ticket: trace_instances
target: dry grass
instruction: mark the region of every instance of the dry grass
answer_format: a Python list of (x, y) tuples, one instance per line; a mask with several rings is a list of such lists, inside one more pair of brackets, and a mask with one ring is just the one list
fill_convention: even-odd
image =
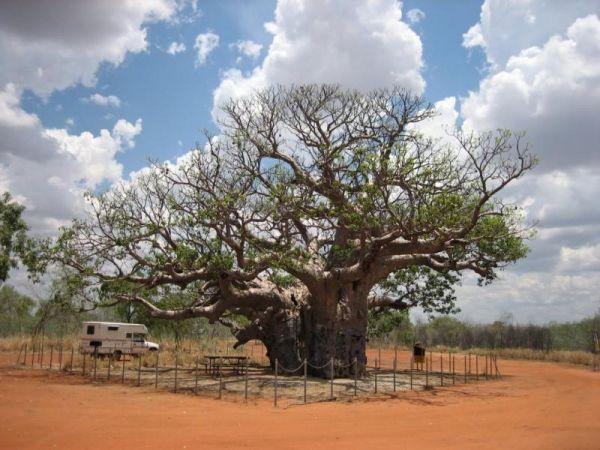
[[(248, 356), (254, 364), (268, 365), (264, 346), (258, 342), (251, 342), (240, 348), (233, 349), (234, 339), (214, 339), (201, 340), (183, 339), (178, 343), (173, 340), (160, 340), (160, 364), (175, 365), (176, 355), (179, 365), (190, 367), (194, 365), (196, 357), (201, 357), (205, 355), (241, 355)], [(441, 346), (426, 349), (438, 353), (446, 353), (450, 351), (456, 353), (469, 353), (482, 355), (493, 353), (500, 358), (513, 359), (546, 361), (589, 366), (593, 366), (593, 354), (582, 351), (543, 351), (528, 349), (516, 348), (496, 349), (492, 351), (488, 349), (476, 348), (466, 350)], [(25, 342), (30, 348), (33, 343), (38, 349), (42, 341), (40, 336), (32, 343), (32, 337), (27, 335), (17, 335), (13, 336), (0, 338), (0, 352), (18, 352)], [(53, 345), (56, 349), (62, 345), (65, 350), (79, 349), (79, 336), (72, 335), (61, 338), (44, 337), (44, 347), (48, 348)], [(148, 367), (154, 366), (155, 356), (147, 355), (143, 360), (143, 366)], [(385, 350), (393, 350), (393, 346), (388, 345), (380, 347)], [(371, 347), (372, 351), (380, 348), (376, 345)], [(399, 350), (409, 350), (409, 348), (400, 346)]]
[[(457, 347), (439, 346), (429, 347), (426, 350), (436, 353), (468, 353), (480, 355), (493, 354), (500, 358), (508, 359), (527, 360), (544, 361), (589, 366), (593, 366), (594, 355), (592, 353), (583, 351), (573, 351), (557, 350), (545, 351), (522, 348), (500, 348), (494, 349), (480, 348), (462, 349)], [(393, 350), (394, 346), (382, 346), (381, 348), (387, 350)], [(399, 350), (410, 350), (408, 347), (400, 346)]]
[[(500, 358), (526, 360), (534, 360), (581, 365), (588, 366), (592, 366), (594, 354), (582, 351), (563, 351), (559, 350), (545, 351), (518, 348), (497, 349), (493, 351)], [(474, 349), (470, 352), (481, 354), (488, 352), (488, 350), (482, 349)]]

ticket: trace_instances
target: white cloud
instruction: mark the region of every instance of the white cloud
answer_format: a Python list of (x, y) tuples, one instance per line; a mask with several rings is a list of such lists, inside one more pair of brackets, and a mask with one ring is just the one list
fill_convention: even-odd
[(209, 31), (209, 32), (197, 35), (195, 42), (194, 47), (197, 51), (197, 56), (196, 65), (200, 66), (205, 64), (208, 57), (213, 50), (216, 49), (219, 44), (219, 36)]
[(487, 0), (483, 3), (480, 21), (464, 35), (463, 45), (469, 48), (478, 46), (482, 48), (490, 65), (477, 90), (462, 99), (460, 112), (465, 127), (478, 130), (504, 127), (527, 131), (527, 139), (541, 160), (540, 166), (530, 175), (511, 188), (506, 194), (525, 207), (528, 220), (537, 221), (539, 233), (531, 243), (532, 250), (528, 258), (507, 270), (501, 281), (488, 290), (476, 290), (466, 287), (461, 292), (464, 298), (463, 309), (476, 319), (503, 311), (515, 311), (520, 321), (575, 320), (594, 312), (599, 308), (600, 268), (597, 257), (600, 246), (600, 211), (596, 206), (600, 193), (600, 153), (598, 149), (600, 130), (597, 124), (600, 110), (600, 21), (596, 15), (598, 3), (593, 1), (558, 2), (550, 8), (546, 2), (539, 0)]
[(587, 270), (593, 270), (600, 273), (600, 244), (595, 245), (587, 245), (576, 248), (564, 247), (561, 250), (560, 261), (562, 270), (567, 271), (573, 271), (574, 269), (578, 271)]
[(542, 46), (555, 34), (564, 32), (576, 19), (592, 13), (598, 13), (598, 0), (561, 1), (549, 3), (541, 0), (485, 0), (481, 8), (480, 20), (463, 35), (463, 45), (468, 48), (479, 46), (483, 48), (489, 63), (501, 68), (505, 65), (509, 58), (532, 46)]
[(33, 232), (37, 234), (50, 234), (56, 231), (55, 225), (64, 223), (82, 212), (83, 190), (96, 188), (103, 182), (113, 182), (121, 178), (123, 166), (115, 160), (118, 153), (134, 146), (134, 139), (142, 130), (141, 118), (132, 124), (122, 119), (116, 122), (112, 130), (103, 129), (96, 135), (87, 131), (72, 136), (66, 129), (45, 129), (36, 114), (27, 114), (19, 105), (21, 92), (9, 85), (0, 91), (0, 182), (1, 190), (9, 190), (27, 206), (25, 217)]
[(27, 113), (19, 107), (21, 92), (13, 83), (8, 83), (0, 93), (0, 126), (11, 127), (28, 127), (36, 125), (39, 122), (37, 116)]
[(410, 23), (415, 24), (420, 22), (426, 17), (425, 13), (421, 10), (417, 8), (412, 8), (414, 9), (410, 9), (407, 13), (407, 17)]
[(118, 108), (121, 104), (121, 100), (117, 96), (113, 95), (104, 96), (104, 95), (98, 93), (94, 93), (89, 97), (89, 101), (95, 104), (102, 106), (110, 106)]
[(600, 153), (597, 146), (600, 141), (600, 129), (597, 125), (600, 101), (600, 21), (596, 15), (590, 15), (576, 20), (566, 29), (564, 34), (552, 36), (543, 46), (526, 48), (508, 59), (505, 67), (491, 74), (482, 80), (478, 92), (471, 92), (463, 102), (461, 112), (467, 127), (478, 129), (504, 127), (527, 130), (528, 135), (541, 159), (541, 169), (564, 168), (574, 166), (600, 165)]
[(461, 317), (476, 322), (490, 322), (498, 319), (505, 313), (511, 313), (518, 323), (546, 323), (550, 321), (567, 321), (580, 320), (597, 311), (600, 306), (600, 278), (583, 274), (564, 275), (540, 272), (523, 274), (506, 272), (490, 286), (480, 287), (471, 279), (457, 290), (462, 310)]
[(241, 41), (237, 41), (236, 43), (230, 44), (230, 46), (236, 48), (242, 54), (253, 59), (257, 59), (260, 55), (261, 50), (263, 46), (262, 45), (250, 40), (245, 40)]
[(270, 84), (313, 83), (337, 83), (346, 87), (366, 90), (398, 84), (421, 94), (426, 86), (420, 72), (423, 66), (421, 41), (419, 37), (402, 19), (401, 5), (393, 0), (374, 0), (369, 2), (333, 0), (326, 2), (311, 0), (278, 0), (274, 22), (265, 25), (267, 30), (274, 35), (262, 64), (247, 75), (236, 69), (225, 70), (222, 82), (213, 95), (216, 108), (229, 97), (243, 95)]
[(137, 53), (147, 49), (147, 31), (144, 25), (152, 22), (174, 20), (180, 8), (175, 0), (153, 0), (145, 2), (131, 1), (97, 1), (61, 0), (49, 2), (24, 2), (16, 0), (7, 0), (0, 3), (0, 87), (11, 82), (23, 88), (29, 88), (41, 96), (48, 96), (53, 90), (61, 90), (77, 83), (92, 87), (96, 81), (96, 72), (102, 61), (119, 66), (128, 52)]
[(183, 42), (179, 43), (174, 41), (169, 46), (166, 51), (168, 54), (175, 55), (179, 53), (185, 52), (186, 48), (185, 44)]
[(456, 142), (450, 135), (454, 131), (459, 114), (456, 108), (456, 97), (447, 97), (437, 102), (433, 105), (437, 114), (432, 118), (416, 124), (415, 128), (422, 133), (427, 136), (434, 139), (440, 140), (444, 143), (448, 144)]

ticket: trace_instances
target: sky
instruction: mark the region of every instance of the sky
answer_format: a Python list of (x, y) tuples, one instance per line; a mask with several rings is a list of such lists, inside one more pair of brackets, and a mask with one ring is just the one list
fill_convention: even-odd
[[(474, 277), (467, 276), (458, 291), (461, 318), (474, 321), (492, 321), (509, 314), (520, 323), (578, 320), (600, 310), (600, 69), (600, 0), (553, 1), (549, 0), (422, 1), (366, 0), (269, 0), (253, 1), (129, 0), (5, 0), (0, 3), (0, 191), (8, 191), (27, 208), (25, 216), (33, 235), (51, 236), (84, 210), (83, 191), (105, 189), (154, 161), (175, 160), (203, 141), (203, 130), (218, 131), (214, 121), (221, 103), (275, 83), (334, 83), (363, 91), (397, 84), (422, 95), (436, 106), (440, 115), (427, 127), (434, 133), (453, 125), (482, 131), (502, 127), (524, 130), (541, 164), (505, 194), (525, 209), (527, 221), (538, 224), (529, 257), (506, 269), (492, 286), (478, 287)], [(18, 270), (10, 281), (25, 293), (35, 290)]]

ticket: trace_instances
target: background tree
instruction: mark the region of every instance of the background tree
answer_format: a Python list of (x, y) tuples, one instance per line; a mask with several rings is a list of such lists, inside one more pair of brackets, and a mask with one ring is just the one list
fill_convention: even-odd
[(0, 287), (0, 335), (5, 336), (29, 332), (34, 322), (33, 312), (35, 303), (33, 299), (18, 292), (10, 285), (5, 284)]
[[(431, 118), (436, 112), (420, 98), (400, 89), (380, 90), (365, 94), (329, 86), (274, 87), (226, 104), (220, 114), (221, 135), (209, 138), (206, 148), (193, 152), (177, 165), (156, 165), (134, 179), (98, 196), (90, 196), (91, 215), (65, 229), (52, 248), (51, 258), (77, 271), (82, 283), (98, 302), (129, 302), (145, 306), (153, 317), (172, 319), (203, 317), (229, 325), (241, 345), (251, 339), (260, 339), (266, 345), (269, 357), (291, 368), (307, 356), (317, 375), (329, 376), (328, 360), (335, 358), (337, 375), (349, 375), (355, 357), (361, 371), (366, 361), (365, 348), (369, 308), (404, 310), (417, 305), (444, 312), (452, 310), (455, 297), (448, 291), (464, 271), (476, 272), (483, 284), (492, 281), (500, 268), (525, 256), (527, 248), (523, 241), (529, 235), (517, 206), (504, 203), (497, 194), (532, 168), (535, 162), (521, 136), (504, 130), (477, 135), (455, 132), (453, 146), (429, 139), (418, 132), (418, 124)], [(161, 299), (176, 292), (188, 301), (174, 308), (159, 306)]]
[(7, 279), (10, 270), (17, 267), (18, 255), (23, 254), (25, 247), (27, 226), (21, 216), (25, 208), (12, 200), (11, 196), (7, 191), (0, 196), (0, 284)]

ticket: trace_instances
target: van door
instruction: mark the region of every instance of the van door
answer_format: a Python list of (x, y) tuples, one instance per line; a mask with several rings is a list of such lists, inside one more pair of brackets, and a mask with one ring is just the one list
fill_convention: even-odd
[(145, 350), (145, 338), (144, 334), (138, 333), (133, 333), (132, 340), (132, 353), (137, 354), (143, 353)]

